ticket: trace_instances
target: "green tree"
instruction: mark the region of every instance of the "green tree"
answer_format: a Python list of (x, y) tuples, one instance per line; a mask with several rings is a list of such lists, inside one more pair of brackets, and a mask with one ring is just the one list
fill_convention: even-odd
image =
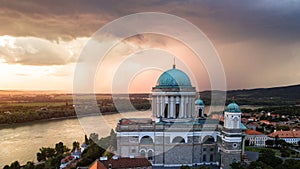
[(20, 169), (20, 165), (18, 161), (14, 161), (16, 162), (11, 163), (10, 168), (11, 169)]
[(24, 167), (22, 168), (25, 169), (34, 169), (35, 168), (34, 163), (35, 162), (28, 161)]
[(40, 152), (37, 153), (37, 159), (40, 163), (40, 161), (45, 161), (50, 158), (54, 157), (56, 152), (55, 149), (48, 147), (42, 147), (41, 149), (40, 147)]
[(280, 150), (282, 158), (283, 157), (290, 157), (290, 151), (287, 149), (284, 148)]
[(63, 157), (61, 154), (58, 154), (58, 155), (46, 161), (45, 166), (45, 168), (50, 169), (54, 169), (59, 168), (60, 164), (60, 162)]
[(43, 162), (42, 164), (36, 165), (34, 169), (45, 169), (45, 164)]
[(211, 169), (211, 166), (201, 166), (197, 169)]
[(65, 153), (65, 152), (69, 152), (71, 150), (65, 146), (62, 142), (60, 142), (55, 145), (55, 150), (58, 155), (61, 155)]
[(87, 144), (89, 144), (89, 140), (86, 134), (85, 136), (85, 144), (89, 145)]
[(74, 140), (73, 145), (72, 151), (75, 151), (76, 149), (79, 150), (79, 144), (80, 146), (79, 142), (75, 141)]
[(45, 154), (44, 154), (40, 152), (38, 152), (37, 155), (37, 160), (38, 162), (43, 161), (47, 160), (46, 159), (46, 158)]
[(247, 169), (274, 169), (270, 166), (269, 166), (266, 164), (260, 161), (255, 161), (251, 162), (249, 166), (248, 165)]
[(182, 169), (190, 169), (192, 168), (186, 165), (183, 165), (179, 168)]
[(235, 162), (231, 164), (230, 165), (231, 169), (244, 169), (244, 168), (241, 164), (240, 162)]
[(8, 165), (6, 165), (2, 168), (5, 169), (10, 169), (10, 166)]
[(275, 146), (278, 147), (279, 145), (279, 136), (277, 134), (275, 137)]
[(274, 168), (275, 167), (281, 164), (282, 164), (282, 160), (279, 158), (275, 156), (275, 152), (273, 150), (269, 149), (262, 149), (260, 152), (259, 157), (257, 161), (259, 162), (263, 162), (265, 164)]
[[(282, 168), (289, 169), (299, 169), (300, 163), (300, 161), (299, 160), (291, 159), (286, 159), (283, 165), (282, 165), (280, 169)], [(276, 169), (279, 169), (279, 167), (277, 168), (276, 166)]]
[(266, 146), (271, 147), (273, 147), (274, 143), (274, 140), (269, 140), (271, 139), (265, 141)]
[(90, 164), (96, 160), (96, 159), (100, 158), (105, 151), (106, 150), (101, 147), (100, 147), (95, 143), (93, 143), (89, 145), (90, 146), (86, 148), (82, 154), (80, 161), (80, 162), (77, 163), (77, 166), (86, 166)]

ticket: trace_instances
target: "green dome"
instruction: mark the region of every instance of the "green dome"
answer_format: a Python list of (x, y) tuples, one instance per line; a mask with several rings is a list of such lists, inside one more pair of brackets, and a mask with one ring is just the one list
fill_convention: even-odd
[(195, 102), (195, 105), (204, 105), (204, 104), (203, 100), (199, 99), (198, 98)]
[(232, 102), (234, 103), (230, 103), (227, 107), (225, 111), (227, 112), (240, 113), (241, 113), (241, 111), (239, 107), (236, 103)]
[(157, 87), (173, 87), (171, 88), (178, 87), (191, 87), (191, 83), (189, 77), (182, 71), (178, 69), (174, 68), (163, 73), (159, 78), (157, 82)]

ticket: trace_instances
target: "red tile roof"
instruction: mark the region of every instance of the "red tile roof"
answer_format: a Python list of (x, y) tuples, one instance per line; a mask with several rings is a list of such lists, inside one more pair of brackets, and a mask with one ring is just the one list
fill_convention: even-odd
[(88, 168), (91, 169), (108, 169), (98, 160), (97, 160)]
[(247, 135), (261, 135), (264, 134), (255, 130), (248, 129), (245, 131)]
[(152, 166), (152, 164), (145, 158), (128, 158), (122, 157), (124, 158), (112, 159), (101, 161), (100, 161), (107, 169), (110, 164), (112, 169), (119, 168), (128, 168), (145, 167)]
[(277, 134), (279, 138), (300, 138), (300, 131), (277, 131), (275, 132), (274, 132), (270, 134), (269, 133), (269, 137), (271, 137), (275, 138)]
[(268, 125), (268, 124), (272, 124), (267, 120), (261, 120), (259, 121)]

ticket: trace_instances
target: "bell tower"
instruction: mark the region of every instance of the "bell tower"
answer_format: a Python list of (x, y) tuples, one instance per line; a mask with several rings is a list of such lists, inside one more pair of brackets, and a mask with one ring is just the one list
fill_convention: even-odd
[(234, 162), (241, 162), (242, 148), (242, 138), (241, 117), (241, 111), (238, 105), (234, 102), (233, 102), (229, 104), (225, 110), (224, 115), (224, 126), (222, 129), (221, 137), (219, 145), (220, 146), (221, 154), (221, 168), (224, 169), (230, 169), (230, 164)]
[(199, 93), (199, 97), (195, 102), (195, 113), (196, 117), (200, 118), (203, 117), (204, 117), (204, 106), (205, 106), (203, 101), (204, 100), (200, 99), (200, 95)]

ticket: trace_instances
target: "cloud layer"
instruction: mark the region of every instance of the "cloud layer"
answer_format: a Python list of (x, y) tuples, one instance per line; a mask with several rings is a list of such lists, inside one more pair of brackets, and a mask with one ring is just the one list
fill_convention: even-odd
[[(51, 74), (55, 76), (73, 76), (65, 71), (71, 64), (76, 62), (81, 49), (92, 34), (106, 24), (122, 16), (139, 12), (162, 12), (172, 14), (183, 18), (191, 22), (205, 33), (215, 46), (222, 60), (227, 78), (228, 88), (232, 89), (239, 88), (265, 87), (300, 83), (299, 65), (300, 61), (300, 1), (292, 0), (275, 1), (271, 0), (260, 0), (255, 3), (251, 0), (241, 1), (217, 1), (173, 0), (169, 1), (161, 0), (132, 0), (120, 1), (92, 0), (88, 1), (78, 0), (62, 0), (58, 1), (46, 0), (41, 1), (29, 0), (25, 1), (9, 0), (0, 0), (0, 64), (36, 66), (61, 66), (66, 68), (59, 68)], [(137, 35), (124, 41), (124, 47), (117, 51), (119, 56), (130, 55), (131, 47), (141, 47), (145, 46), (167, 48), (173, 43), (163, 38), (158, 37), (146, 38), (142, 35)]]
[(79, 39), (75, 41), (62, 41), (58, 44), (54, 42), (48, 40), (35, 37), (22, 37), (2, 36), (0, 39), (0, 59), (9, 64), (15, 64), (28, 65), (39, 66), (60, 65), (64, 65), (76, 62), (80, 51), (86, 39)]

